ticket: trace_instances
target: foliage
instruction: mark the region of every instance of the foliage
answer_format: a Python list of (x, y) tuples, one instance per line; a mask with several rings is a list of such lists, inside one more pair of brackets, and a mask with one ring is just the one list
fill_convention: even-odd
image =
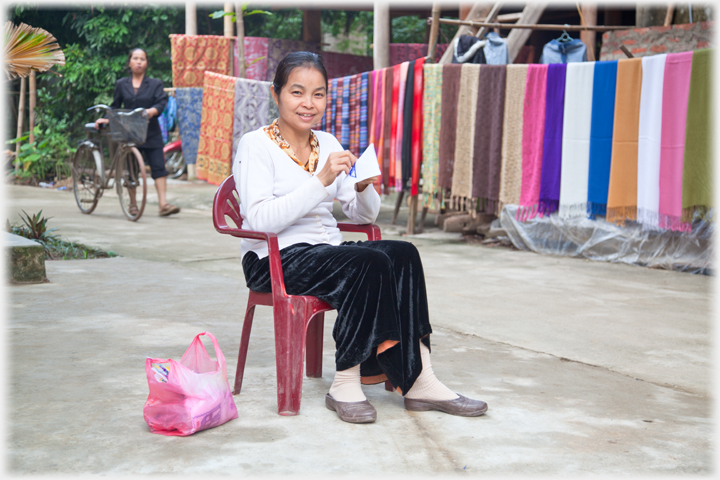
[(42, 28), (35, 28), (24, 23), (16, 25), (9, 21), (5, 25), (5, 42), (4, 49), (5, 67), (8, 78), (29, 76), (31, 71), (43, 72), (48, 70), (57, 64), (64, 65), (65, 58), (54, 36)]
[[(237, 19), (236, 12), (225, 12), (224, 10), (221, 10), (210, 13), (210, 18), (215, 19), (222, 18), (226, 16), (230, 16), (233, 23), (235, 23)], [(268, 11), (264, 10), (254, 10), (248, 11), (248, 4), (242, 4), (243, 19), (248, 16), (260, 14), (267, 15), (272, 15), (272, 13)]]
[(47, 223), (50, 218), (42, 217), (42, 209), (36, 215), (30, 215), (23, 210), (24, 216), (20, 215), (24, 225), (11, 225), (8, 219), (6, 222), (6, 230), (11, 233), (36, 241), (42, 245), (45, 252), (46, 259), (82, 259), (115, 257), (116, 255), (113, 251), (106, 252), (78, 243), (61, 239), (56, 235), (50, 234), (57, 228), (47, 229)]
[(13, 162), (19, 169), (10, 174), (21, 180), (31, 179), (36, 184), (41, 181), (48, 181), (69, 177), (71, 173), (71, 160), (76, 148), (70, 146), (67, 135), (63, 133), (67, 128), (66, 120), (62, 119), (54, 125), (43, 128), (38, 124), (34, 129), (35, 142), (28, 143), (29, 133), (18, 139), (7, 141), (12, 144), (19, 140), (21, 144), (17, 157)]

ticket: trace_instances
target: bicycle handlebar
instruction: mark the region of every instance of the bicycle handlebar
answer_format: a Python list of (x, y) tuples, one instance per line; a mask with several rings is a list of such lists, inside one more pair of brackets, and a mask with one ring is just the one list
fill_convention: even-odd
[[(132, 115), (140, 113), (144, 116), (146, 115), (146, 109), (139, 107), (129, 112), (117, 112), (116, 115)], [(91, 107), (86, 110), (89, 111), (94, 109), (97, 113), (101, 110), (114, 110), (108, 106), (103, 104), (99, 104)]]

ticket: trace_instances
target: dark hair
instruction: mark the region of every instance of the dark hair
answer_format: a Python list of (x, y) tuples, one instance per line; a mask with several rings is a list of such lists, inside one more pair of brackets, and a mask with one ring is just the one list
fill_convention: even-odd
[(328, 77), (327, 72), (323, 64), (322, 59), (318, 54), (305, 51), (300, 51), (296, 52), (292, 52), (287, 55), (279, 62), (273, 82), (273, 86), (275, 93), (279, 95), (281, 90), (286, 84), (292, 70), (299, 67), (304, 67), (313, 68), (319, 71), (324, 76), (326, 88), (328, 84)]
[(147, 53), (143, 48), (137, 47), (132, 49), (131, 49), (128, 55), (127, 62), (127, 66), (131, 65), (130, 64), (131, 59), (133, 55), (137, 50), (141, 51), (145, 54), (146, 60), (149, 67), (149, 61)]

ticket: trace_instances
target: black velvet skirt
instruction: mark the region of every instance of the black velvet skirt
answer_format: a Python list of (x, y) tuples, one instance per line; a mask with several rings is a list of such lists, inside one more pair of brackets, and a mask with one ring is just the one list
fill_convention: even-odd
[[(300, 243), (285, 248), (280, 251), (287, 294), (295, 295), (310, 295), (322, 299), (338, 311), (332, 334), (336, 344), (336, 370), (342, 371), (360, 364), (362, 382), (366, 384), (388, 381), (405, 396), (422, 370), (419, 339), (430, 349), (429, 335), (432, 331), (429, 321), (425, 281), (419, 253), (412, 243), (401, 241), (380, 240), (382, 241), (344, 242), (340, 246)], [(261, 259), (252, 251), (243, 256), (243, 268), (248, 288), (257, 292), (271, 292), (271, 287), (268, 257)]]

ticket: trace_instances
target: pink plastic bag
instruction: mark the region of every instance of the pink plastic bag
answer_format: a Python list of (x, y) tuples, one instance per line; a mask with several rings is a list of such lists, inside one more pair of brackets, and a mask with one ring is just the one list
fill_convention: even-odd
[[(144, 418), (152, 433), (173, 436), (186, 436), (202, 430), (218, 426), (238, 416), (227, 378), (225, 358), (214, 336), (208, 332), (203, 332), (197, 335), (179, 362), (169, 359), (147, 358), (145, 367), (150, 391), (143, 410)], [(201, 335), (207, 335), (212, 340), (217, 360), (211, 359), (200, 339)]]

